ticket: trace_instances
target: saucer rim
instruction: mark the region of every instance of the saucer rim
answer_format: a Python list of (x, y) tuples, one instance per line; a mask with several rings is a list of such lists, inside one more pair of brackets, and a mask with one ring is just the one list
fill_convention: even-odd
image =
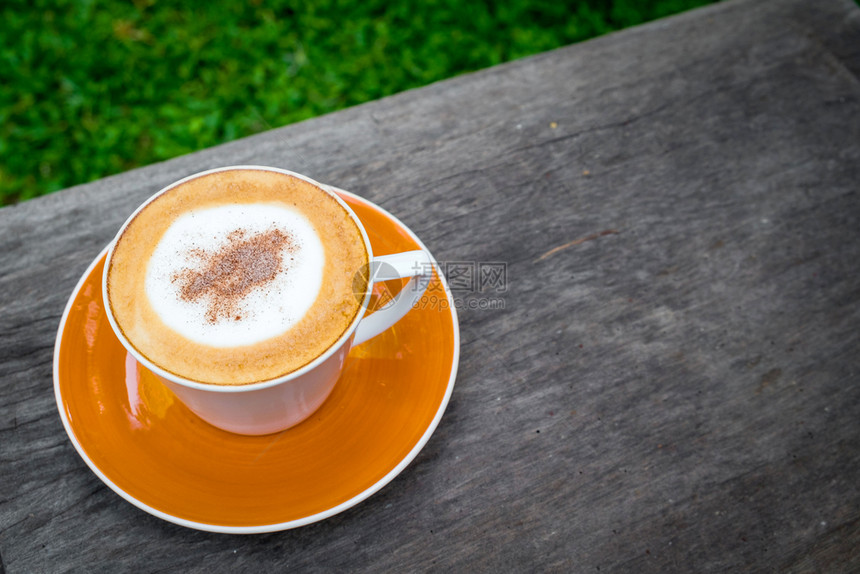
[(353, 193), (330, 185), (325, 185), (335, 193), (345, 195), (380, 212), (401, 228), (428, 254), (450, 304), (453, 334), (453, 354), (451, 362), (451, 371), (445, 393), (433, 418), (421, 437), (401, 461), (375, 483), (352, 498), (321, 512), (285, 522), (248, 526), (232, 526), (198, 522), (175, 516), (152, 507), (128, 493), (108, 478), (90, 458), (75, 434), (67, 414), (60, 386), (59, 356), (67, 320), (79, 292), (96, 267), (106, 255), (110, 247), (110, 243), (102, 249), (82, 274), (68, 300), (58, 327), (53, 356), (53, 378), (55, 399), (64, 429), (76, 451), (90, 469), (101, 481), (122, 498), (143, 511), (171, 523), (197, 530), (229, 534), (255, 534), (281, 531), (308, 525), (329, 518), (362, 502), (386, 486), (410, 464), (427, 443), (438, 426), (451, 398), (459, 366), (460, 346), (459, 320), (452, 293), (438, 262), (420, 238), (407, 226), (395, 216), (377, 204)]

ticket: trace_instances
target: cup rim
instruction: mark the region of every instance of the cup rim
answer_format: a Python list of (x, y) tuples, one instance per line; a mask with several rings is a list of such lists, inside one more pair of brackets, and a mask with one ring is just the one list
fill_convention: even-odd
[(276, 378), (245, 384), (227, 384), (207, 383), (191, 380), (166, 370), (154, 363), (137, 350), (126, 337), (113, 316), (108, 294), (107, 279), (112, 256), (118, 240), (137, 215), (157, 198), (185, 182), (214, 173), (236, 170), (259, 170), (275, 172), (301, 179), (316, 187), (336, 200), (352, 219), (360, 232), (368, 257), (368, 265), (373, 259), (372, 247), (363, 224), (353, 210), (331, 188), (304, 175), (286, 169), (268, 166), (250, 165), (235, 165), (209, 169), (189, 175), (162, 188), (137, 207), (121, 226), (108, 247), (102, 277), (102, 293), (106, 315), (113, 332), (127, 352), (131, 353), (137, 361), (157, 375), (184, 387), (216, 393), (235, 393), (248, 392), (273, 387), (296, 379), (313, 370), (326, 361), (350, 340), (365, 314), (372, 292), (371, 286), (372, 280), (368, 277), (368, 284), (364, 298), (354, 319), (341, 335), (324, 352), (302, 367)]

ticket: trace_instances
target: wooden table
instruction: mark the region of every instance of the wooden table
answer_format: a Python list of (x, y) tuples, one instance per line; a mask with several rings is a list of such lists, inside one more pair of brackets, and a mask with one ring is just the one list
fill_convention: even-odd
[[(356, 569), (385, 572), (428, 571), (580, 572), (755, 571), (860, 572), (860, 18), (860, 10), (850, 0), (745, 0), (726, 3), (447, 81), (0, 210), (0, 572), (133, 571), (219, 572)], [(361, 194), (402, 218), (443, 262), (505, 262), (508, 282), (493, 309), (461, 309), (462, 353), (457, 384), (442, 423), (418, 458), (385, 489), (352, 509), (307, 527), (266, 535), (222, 535), (182, 528), (144, 513), (116, 496), (82, 463), (63, 430), (52, 392), (52, 349), (62, 309), (76, 281), (134, 207), (165, 184), (209, 167), (245, 163), (282, 166)], [(464, 302), (487, 295), (461, 292)]]

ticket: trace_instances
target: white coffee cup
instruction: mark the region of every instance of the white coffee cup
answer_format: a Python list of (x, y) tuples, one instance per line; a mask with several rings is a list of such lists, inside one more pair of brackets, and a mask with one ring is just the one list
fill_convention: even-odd
[[(227, 431), (248, 435), (262, 435), (285, 430), (303, 421), (319, 408), (330, 394), (339, 378), (351, 348), (381, 334), (402, 318), (421, 298), (432, 276), (432, 260), (427, 252), (419, 250), (383, 256), (373, 256), (371, 245), (361, 221), (343, 200), (328, 187), (300, 174), (277, 168), (256, 166), (231, 166), (206, 171), (187, 177), (162, 189), (137, 209), (123, 225), (108, 251), (102, 285), (107, 317), (114, 332), (123, 346), (136, 360), (159, 378), (188, 408), (210, 424)], [(190, 180), (220, 171), (243, 170), (268, 170), (303, 179), (335, 198), (351, 217), (360, 231), (368, 257), (370, 272), (369, 282), (358, 313), (344, 333), (323, 353), (306, 365), (282, 377), (245, 385), (217, 385), (189, 380), (163, 369), (146, 358), (128, 341), (119, 327), (109, 304), (107, 274), (116, 241), (136, 215), (157, 197)], [(373, 282), (404, 279), (411, 278), (395, 298), (383, 308), (365, 316), (371, 296)]]

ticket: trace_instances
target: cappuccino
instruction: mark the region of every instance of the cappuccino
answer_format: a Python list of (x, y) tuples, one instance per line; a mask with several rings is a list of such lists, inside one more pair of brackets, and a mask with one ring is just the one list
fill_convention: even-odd
[(232, 169), (204, 175), (181, 183), (154, 198), (133, 217), (120, 234), (111, 253), (107, 271), (106, 292), (112, 314), (122, 335), (139, 353), (160, 368), (188, 380), (219, 385), (241, 385), (274, 379), (291, 373), (319, 357), (346, 332), (358, 314), (362, 303), (354, 294), (354, 277), (369, 262), (364, 236), (348, 211), (335, 197), (304, 179), (265, 169)]

